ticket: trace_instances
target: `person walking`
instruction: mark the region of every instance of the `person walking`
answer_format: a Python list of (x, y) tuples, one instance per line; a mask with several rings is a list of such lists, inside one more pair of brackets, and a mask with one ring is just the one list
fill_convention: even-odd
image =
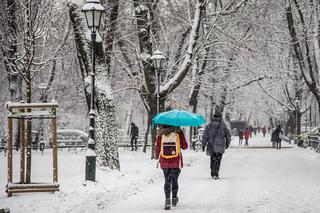
[(275, 145), (276, 143), (275, 138), (275, 134), (274, 130), (271, 134), (271, 136), (272, 148), (273, 148), (277, 147)]
[[(130, 134), (131, 138), (131, 151), (135, 150), (136, 152), (137, 150), (137, 139), (139, 134), (139, 130), (137, 126), (136, 127), (135, 123), (132, 122), (131, 125), (131, 130)], [(135, 144), (135, 148), (134, 150), (134, 146)]]
[(273, 135), (273, 139), (276, 144), (276, 149), (281, 149), (281, 145), (283, 132), (280, 125), (279, 124), (275, 130), (274, 129)]
[[(164, 209), (169, 210), (171, 206), (176, 206), (179, 200), (177, 195), (179, 187), (178, 184), (178, 178), (180, 174), (181, 170), (183, 166), (183, 159), (181, 149), (186, 150), (188, 146), (184, 135), (181, 129), (177, 127), (167, 125), (163, 125), (160, 129), (157, 136), (156, 145), (156, 157), (159, 159), (160, 167), (163, 171), (165, 181), (164, 185), (165, 201), (165, 205)], [(172, 195), (172, 200), (170, 200), (170, 195)]]
[(243, 131), (239, 129), (238, 131), (239, 141), (239, 145), (242, 145), (243, 137)]
[(248, 128), (246, 128), (243, 134), (244, 134), (245, 144), (245, 146), (248, 146), (248, 141), (250, 137), (251, 134)]
[(249, 129), (250, 137), (251, 138), (252, 138), (253, 128), (252, 124), (251, 126), (250, 124), (248, 131)]
[(231, 137), (230, 132), (227, 127), (222, 118), (222, 115), (219, 113), (215, 113), (211, 122), (211, 123), (206, 126), (203, 136), (202, 141), (202, 146), (203, 152), (207, 146), (208, 153), (210, 156), (210, 161), (211, 177), (214, 179), (219, 179), (219, 173), (221, 161), (223, 154), (225, 151), (229, 146), (231, 141)]
[(266, 133), (266, 127), (264, 125), (262, 128), (263, 137), (265, 137)]

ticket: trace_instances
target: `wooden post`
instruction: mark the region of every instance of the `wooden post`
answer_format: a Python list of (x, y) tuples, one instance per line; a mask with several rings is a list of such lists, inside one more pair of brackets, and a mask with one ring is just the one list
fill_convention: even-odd
[[(43, 192), (47, 191), (50, 192), (59, 191), (58, 176), (57, 144), (57, 128), (56, 111), (59, 103), (10, 103), (12, 102), (6, 104), (8, 111), (8, 143), (7, 178), (8, 183), (7, 188), (7, 196), (11, 198), (12, 193), (33, 192)], [(51, 109), (52, 129), (53, 161), (53, 184), (37, 184), (36, 186), (33, 184), (29, 184), (31, 181), (31, 161), (29, 167), (28, 164), (28, 157), (32, 157), (26, 153), (26, 147), (25, 135), (26, 129), (25, 119), (28, 118), (27, 130), (31, 130), (31, 120), (33, 117), (37, 118), (40, 116), (34, 116), (31, 112), (31, 108), (47, 108)], [(20, 129), (20, 134), (19, 136), (21, 141), (20, 144), (20, 183), (16, 184), (12, 184), (13, 178), (13, 150), (12, 152), (13, 144), (13, 119), (19, 119)], [(22, 114), (14, 113), (12, 112), (16, 109), (16, 110)], [(30, 143), (26, 145), (30, 145), (28, 148), (32, 148)], [(26, 112), (26, 109), (28, 113), (21, 115)], [(28, 139), (32, 139), (29, 135)], [(31, 155), (31, 149), (30, 150)]]
[[(13, 134), (12, 127), (13, 129), (12, 124), (12, 110), (9, 110), (9, 112), (11, 115), (8, 116), (8, 148), (8, 160), (7, 165), (8, 163), (8, 168), (7, 172), (8, 172), (7, 180), (8, 184), (12, 183), (12, 141), (13, 139), (12, 132)], [(8, 197), (11, 197), (11, 193), (8, 193)]]
[[(20, 183), (25, 183), (25, 120), (22, 118), (19, 119), (20, 127)], [(22, 113), (26, 111), (23, 109), (20, 110)]]
[[(27, 141), (26, 146), (27, 144), (26, 151), (26, 183), (31, 183), (31, 170), (32, 152), (32, 123), (31, 116), (28, 116), (27, 119)], [(27, 108), (27, 112), (31, 113), (31, 108)]]
[(52, 145), (53, 151), (52, 149), (53, 157), (53, 183), (58, 182), (58, 173), (57, 156), (57, 136), (56, 115), (56, 108), (54, 107), (53, 106), (51, 111), (52, 113)]

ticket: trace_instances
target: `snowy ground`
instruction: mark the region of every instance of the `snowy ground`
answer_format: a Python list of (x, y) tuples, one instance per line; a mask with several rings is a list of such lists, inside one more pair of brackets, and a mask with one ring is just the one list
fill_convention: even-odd
[[(271, 149), (270, 137), (264, 138), (256, 136), (250, 141), (248, 148), (238, 147), (236, 138), (223, 157), (221, 168), (220, 180), (209, 179), (209, 158), (202, 152), (184, 151), (185, 166), (182, 171), (180, 177), (179, 204), (171, 211), (180, 212), (263, 212), (290, 212), (299, 213), (320, 212), (320, 204), (319, 200), (320, 192), (320, 155), (311, 150), (299, 148), (286, 144), (282, 150)], [(4, 191), (6, 180), (6, 157), (0, 152), (0, 208), (9, 207), (13, 213), (46, 212), (51, 213), (55, 212), (64, 213), (127, 212), (163, 212), (164, 197), (163, 188), (163, 177), (162, 170), (155, 168), (156, 162), (149, 159), (151, 155), (140, 152), (131, 152), (127, 150), (120, 149), (121, 165), (121, 172), (97, 168), (97, 182), (83, 185), (85, 157), (83, 151), (78, 153), (63, 151), (59, 151), (59, 182), (62, 190), (53, 194), (49, 193), (18, 194), (8, 199)], [(37, 181), (50, 181), (52, 176), (51, 167), (51, 152), (44, 155), (36, 152), (33, 155), (33, 163), (32, 180)], [(18, 153), (15, 152), (15, 181), (18, 181)]]

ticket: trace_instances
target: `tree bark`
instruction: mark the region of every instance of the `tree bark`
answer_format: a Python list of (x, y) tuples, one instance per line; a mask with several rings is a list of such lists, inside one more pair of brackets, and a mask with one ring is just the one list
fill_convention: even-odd
[(119, 0), (108, 0), (107, 6), (105, 7), (108, 10), (106, 19), (105, 24), (107, 26), (105, 31), (106, 37), (104, 40), (104, 44), (105, 48), (104, 47), (105, 55), (106, 71), (108, 75), (110, 75), (111, 69), (111, 62), (114, 42), (114, 38), (117, 27), (118, 12), (119, 4)]

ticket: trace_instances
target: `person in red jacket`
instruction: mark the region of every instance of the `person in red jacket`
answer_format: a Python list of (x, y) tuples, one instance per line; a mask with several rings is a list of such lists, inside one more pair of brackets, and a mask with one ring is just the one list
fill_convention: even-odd
[(165, 199), (165, 209), (169, 211), (171, 204), (170, 195), (172, 192), (172, 206), (176, 206), (178, 201), (177, 192), (178, 194), (178, 178), (180, 173), (183, 166), (183, 159), (182, 154), (179, 150), (179, 153), (177, 157), (167, 158), (163, 155), (163, 138), (167, 138), (172, 133), (177, 133), (175, 137), (179, 137), (180, 149), (178, 150), (189, 148), (184, 135), (181, 129), (178, 127), (164, 125), (158, 132), (156, 143), (156, 156), (159, 160), (161, 169), (163, 170), (165, 181), (164, 185)]
[(248, 128), (246, 128), (243, 134), (243, 135), (245, 139), (245, 146), (248, 146), (248, 141), (250, 136), (250, 132)]

